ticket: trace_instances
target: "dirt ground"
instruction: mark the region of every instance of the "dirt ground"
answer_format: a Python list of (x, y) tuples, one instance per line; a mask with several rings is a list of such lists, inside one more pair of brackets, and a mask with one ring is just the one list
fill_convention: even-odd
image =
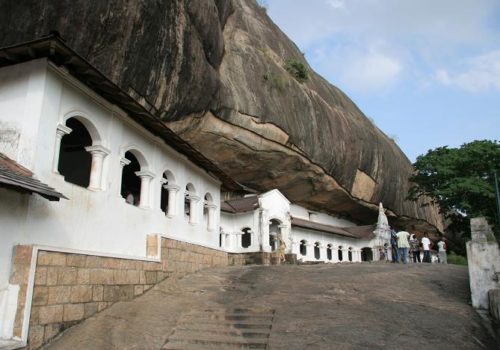
[[(271, 310), (274, 315), (266, 341), (267, 349), (402, 349), (414, 348), (437, 349), (500, 349), (494, 335), (496, 327), (479, 315), (469, 304), (468, 272), (465, 267), (451, 265), (405, 264), (358, 264), (279, 266), (253, 266), (210, 269), (178, 279), (167, 279), (144, 295), (132, 301), (118, 303), (101, 313), (66, 331), (44, 349), (171, 349), (166, 344), (187, 314), (232, 310)], [(190, 348), (230, 349), (221, 342), (219, 346), (186, 346)], [(215, 322), (217, 316), (211, 315), (207, 323)], [(206, 337), (218, 338), (215, 330)]]

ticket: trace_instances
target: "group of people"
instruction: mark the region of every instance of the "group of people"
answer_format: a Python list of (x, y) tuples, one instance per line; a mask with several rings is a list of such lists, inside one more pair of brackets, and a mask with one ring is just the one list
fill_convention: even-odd
[[(392, 263), (397, 263), (402, 262), (406, 264), (411, 260), (415, 263), (421, 263), (419, 262), (432, 263), (431, 250), (433, 248), (433, 244), (429, 238), (426, 232), (420, 241), (415, 234), (411, 234), (405, 231), (396, 232), (393, 228), (391, 230)], [(447, 264), (447, 249), (445, 239), (443, 238), (437, 243), (439, 260), (442, 264)], [(423, 251), (423, 258), (421, 261), (421, 251)]]

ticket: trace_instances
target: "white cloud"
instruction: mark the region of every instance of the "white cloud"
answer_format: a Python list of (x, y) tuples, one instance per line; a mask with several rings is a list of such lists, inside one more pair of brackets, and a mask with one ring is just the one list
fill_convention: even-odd
[(372, 48), (367, 52), (358, 53), (349, 57), (339, 76), (341, 84), (352, 90), (359, 92), (374, 92), (386, 89), (396, 83), (403, 69), (403, 63), (396, 57), (388, 54), (376, 48)]
[(398, 83), (405, 71), (405, 63), (404, 54), (391, 47), (386, 43), (382, 42), (374, 42), (367, 47), (364, 45), (338, 45), (331, 47), (320, 46), (311, 55), (311, 62), (328, 80), (342, 88), (345, 88), (352, 92), (373, 94), (372, 93), (384, 92)]
[[(369, 92), (392, 87), (406, 78), (409, 84), (424, 86), (438, 82), (445, 85), (468, 86), (468, 90), (480, 90), (496, 86), (492, 76), (496, 76), (494, 67), (488, 65), (493, 61), (490, 57), (487, 62), (471, 62), (467, 69), (449, 69), (452, 63), (461, 60), (465, 53), (471, 55), (475, 52), (498, 49), (500, 34), (497, 28), (500, 17), (500, 1), (494, 0), (399, 0), (269, 0), (268, 14), (299, 46), (315, 69), (333, 83), (360, 92)], [(427, 79), (435, 73), (433, 79)], [(375, 43), (385, 43), (381, 46)]]
[(345, 4), (343, 0), (326, 0), (326, 3), (332, 7), (332, 8), (337, 9), (341, 9), (345, 7)]
[(438, 82), (446, 86), (453, 86), (472, 92), (478, 92), (490, 90), (500, 90), (500, 50), (496, 50), (491, 52), (471, 58), (466, 60), (451, 72), (447, 69), (440, 69), (436, 71), (435, 78)]
[(326, 38), (339, 33), (347, 34), (354, 37), (377, 38), (397, 38), (410, 36), (413, 40), (440, 45), (444, 42), (449, 45), (485, 42), (493, 39), (490, 25), (499, 9), (500, 3), (496, 0), (438, 0), (348, 0), (268, 0), (269, 6), (268, 12), (278, 25), (293, 38), (302, 49), (306, 49), (311, 45)]

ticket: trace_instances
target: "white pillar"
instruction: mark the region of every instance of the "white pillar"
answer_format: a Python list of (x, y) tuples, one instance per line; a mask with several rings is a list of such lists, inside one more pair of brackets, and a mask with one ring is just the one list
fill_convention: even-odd
[(72, 129), (62, 124), (58, 124), (56, 131), (56, 135), (53, 158), (53, 164), (52, 168), (53, 172), (58, 173), (58, 167), (60, 151), (61, 141), (63, 136), (68, 134), (72, 132)]
[(94, 190), (102, 190), (102, 178), (104, 159), (111, 151), (100, 145), (91, 146), (85, 147), (85, 150), (92, 154), (92, 163), (91, 167), (90, 180), (88, 188)]
[(188, 191), (188, 197), (190, 208), (190, 210), (189, 223), (195, 225), (198, 221), (198, 216), (197, 205), (201, 197), (191, 194)]
[(306, 255), (304, 256), (305, 260), (309, 261), (313, 261), (314, 259), (314, 245), (311, 243), (307, 242), (305, 243), (306, 251)]
[(294, 240), (292, 240), (291, 254), (292, 253), (297, 255), (297, 258), (300, 258), (300, 241)]
[(162, 185), (164, 186), (162, 187), (168, 191), (168, 207), (167, 211), (166, 216), (170, 218), (174, 217), (176, 214), (177, 202), (176, 204), (177, 192), (178, 192), (180, 188), (178, 185), (174, 184), (170, 184), (166, 185)]
[(338, 257), (338, 247), (335, 247), (333, 244), (331, 248), (332, 250), (332, 260), (330, 260), (334, 263), (335, 263), (339, 262)]
[(215, 211), (217, 207), (215, 204), (211, 203), (206, 203), (205, 206), (207, 207), (208, 211), (207, 226), (207, 230), (209, 231), (213, 231), (215, 228)]
[(150, 192), (150, 184), (151, 180), (156, 176), (154, 174), (148, 171), (139, 171), (134, 173), (141, 179), (141, 185), (140, 196), (139, 207), (144, 208), (149, 208), (149, 204), (150, 200), (149, 196)]

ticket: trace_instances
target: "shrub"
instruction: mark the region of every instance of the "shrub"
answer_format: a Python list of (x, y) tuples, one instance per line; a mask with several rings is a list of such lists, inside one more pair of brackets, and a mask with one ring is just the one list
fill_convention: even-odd
[(452, 253), (448, 254), (447, 259), (448, 263), (451, 264), (462, 265), (467, 266), (468, 264), (467, 258), (463, 256), (455, 254), (454, 252), (450, 252)]
[(309, 73), (307, 68), (305, 64), (302, 62), (298, 60), (294, 59), (291, 59), (286, 61), (284, 68), (300, 83), (302, 83), (308, 80), (308, 75)]

